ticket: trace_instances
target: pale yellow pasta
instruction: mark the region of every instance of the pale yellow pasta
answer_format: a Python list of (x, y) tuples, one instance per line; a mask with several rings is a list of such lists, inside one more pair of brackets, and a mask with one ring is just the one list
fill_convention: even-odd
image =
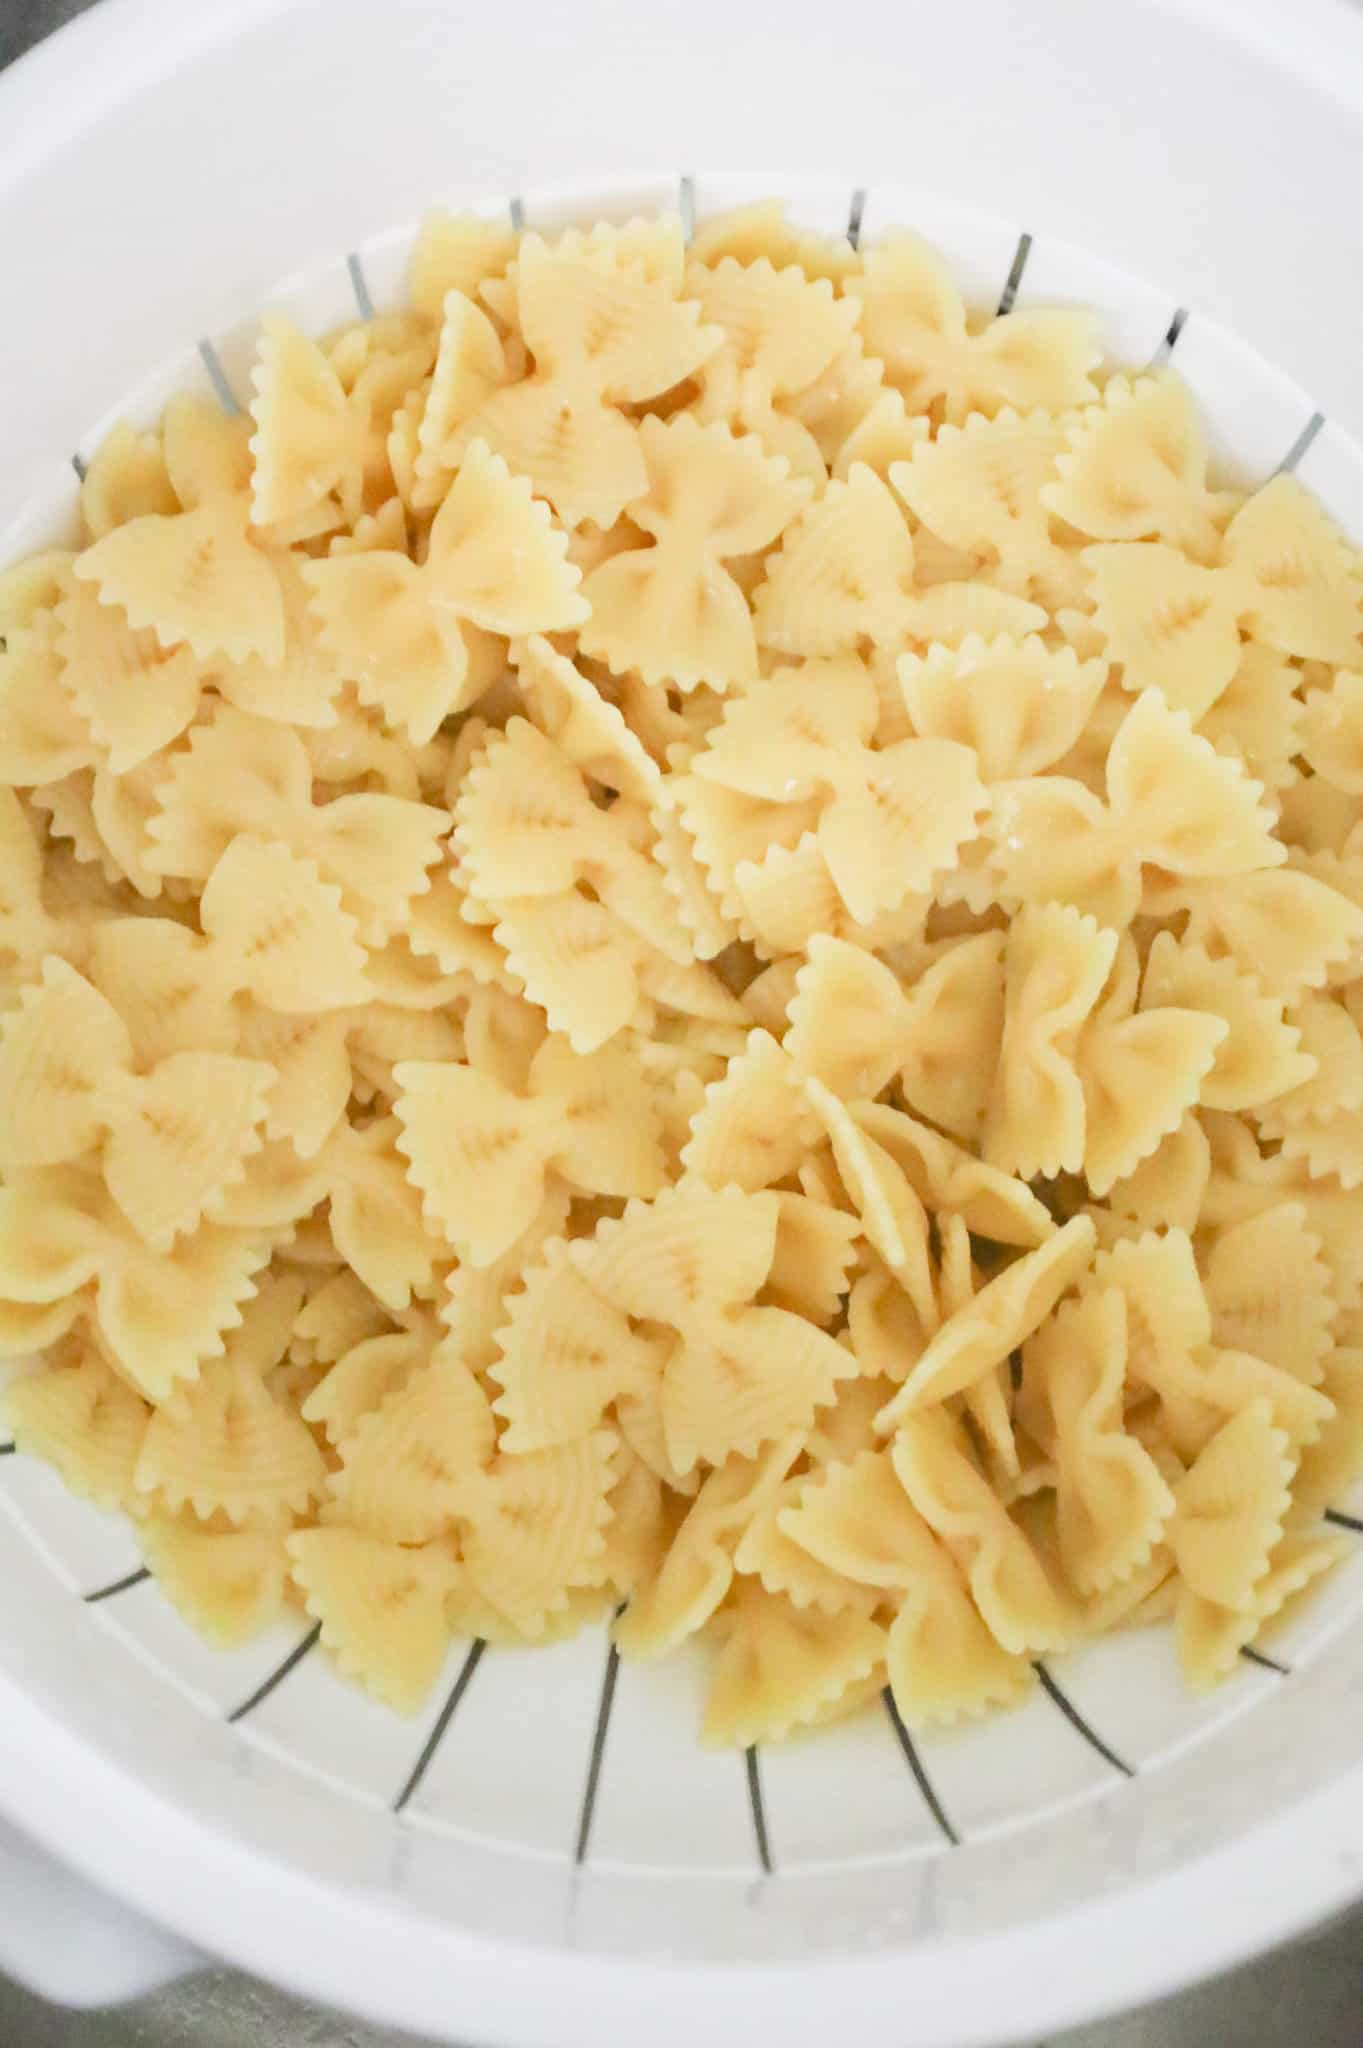
[(949, 1550), (966, 1577), (977, 1610), (998, 1647), (1011, 1656), (1033, 1656), (1065, 1647), (1076, 1632), (1076, 1603), (1072, 1594), (1054, 1581), (1020, 1525), (1009, 1514), (974, 1461), (963, 1425), (944, 1407), (913, 1414), (900, 1428), (890, 1452), (894, 1470), (915, 1508)]
[(146, 1402), (125, 1383), (94, 1347), (74, 1339), (55, 1348), (51, 1363), (10, 1383), (4, 1395), (5, 1417), (17, 1445), (52, 1465), (72, 1492), (86, 1497), (105, 1509), (130, 1508), (135, 1500), (135, 1475), (151, 1412)]
[(920, 522), (950, 546), (968, 556), (1002, 589), (1055, 609), (1083, 599), (1083, 570), (1077, 556), (1052, 538), (1049, 512), (1041, 497), (1042, 486), (1054, 475), (1064, 433), (1064, 420), (1040, 410), (1021, 415), (1007, 407), (988, 419), (974, 414), (960, 427), (944, 423), (933, 440), (919, 442), (908, 461), (891, 466), (890, 481)]
[(781, 1739), (801, 1724), (814, 1722), (847, 1692), (883, 1668), (887, 1632), (872, 1619), (851, 1609), (829, 1615), (811, 1607), (801, 1608), (784, 1595), (748, 1580), (741, 1583), (734, 1605), (723, 1617), (724, 1638), (714, 1669), (701, 1735), (708, 1744), (749, 1747), (756, 1742)]
[(1107, 663), (1097, 659), (1080, 662), (1071, 647), (1049, 650), (1035, 634), (1018, 640), (1002, 635), (990, 641), (968, 632), (954, 649), (935, 644), (925, 655), (905, 654), (899, 658), (898, 677), (913, 730), (920, 735), (955, 740), (974, 748), (982, 779), (989, 782), (1039, 774), (1055, 765), (1078, 741), (1107, 679)]
[(846, 908), (860, 923), (901, 907), (906, 896), (926, 890), (937, 871), (951, 865), (961, 844), (972, 837), (989, 800), (977, 774), (974, 750), (953, 740), (908, 739), (878, 751), (871, 746), (877, 715), (874, 687), (861, 664), (831, 661), (783, 671), (753, 686), (729, 709), (691, 764), (691, 775), (766, 804), (814, 803), (819, 848)]
[(236, 1528), (206, 1525), (192, 1514), (173, 1517), (153, 1513), (141, 1519), (138, 1531), (143, 1553), (161, 1591), (191, 1627), (217, 1648), (235, 1648), (265, 1631), (284, 1611), (290, 1561), (285, 1545), (287, 1525)]
[(460, 1540), (464, 1564), (475, 1590), (527, 1637), (541, 1636), (550, 1618), (567, 1605), (572, 1591), (599, 1583), (605, 1575), (605, 1529), (611, 1514), (609, 1497), (614, 1479), (613, 1458), (618, 1439), (611, 1430), (598, 1430), (564, 1445), (524, 1454), (500, 1453), (487, 1470), (470, 1471), (460, 1484)]
[(759, 671), (755, 627), (742, 589), (724, 567), (725, 560), (761, 553), (774, 543), (808, 500), (809, 482), (791, 477), (785, 458), (768, 456), (756, 436), (736, 435), (723, 421), (702, 428), (687, 414), (667, 421), (647, 418), (638, 431), (647, 487), (628, 501), (629, 517), (654, 544), (620, 552), (591, 572), (582, 589), (592, 613), (580, 639), (584, 650), (620, 673), (636, 672), (646, 684), (671, 684), (688, 691), (704, 686), (722, 692), (755, 680)]
[(694, 373), (722, 342), (722, 331), (702, 325), (700, 306), (677, 295), (680, 278), (670, 279), (632, 261), (629, 243), (596, 241), (569, 233), (556, 246), (527, 234), (517, 254), (514, 316), (537, 368), (535, 375), (496, 393), (473, 414), (464, 434), (482, 438), (536, 486), (569, 525), (588, 519), (607, 527), (646, 489), (647, 478), (637, 432), (620, 407), (656, 396)]
[(754, 1458), (733, 1455), (709, 1472), (677, 1527), (664, 1556), (631, 1601), (614, 1632), (623, 1655), (643, 1659), (659, 1656), (701, 1630), (726, 1598), (735, 1576), (734, 1551), (753, 1518), (775, 1499), (800, 1451), (802, 1438), (798, 1433), (775, 1440)]
[(431, 215), (412, 252), (408, 302), (316, 337), (267, 312), (244, 416), (182, 395), (155, 428), (116, 425), (80, 485), (81, 542), (0, 572), (0, 1345), (14, 1445), (137, 1526), (149, 1570), (181, 1617), (213, 1644), (245, 1643), (301, 1598), (340, 1669), (403, 1712), (429, 1697), (455, 1638), (543, 1645), (615, 1616), (621, 1653), (657, 1657), (694, 1635), (714, 1652), (705, 1738), (744, 1747), (847, 1716), (885, 1690), (907, 1726), (947, 1724), (1024, 1698), (1037, 1660), (1115, 1629), (1169, 1623), (1193, 1688), (1225, 1676), (1339, 1561), (1363, 1444), (1363, 558), (1290, 474), (1247, 494), (1222, 490), (1195, 401), (1174, 373), (1101, 373), (1097, 316), (1068, 308), (971, 312), (935, 253), (907, 232), (868, 248), (804, 233), (770, 201), (685, 231), (673, 215), (538, 235), (480, 216)]
[(584, 1058), (551, 1035), (533, 1057), (524, 1092), (517, 1094), (470, 1066), (450, 1060), (401, 1062), (393, 1071), (399, 1092), (395, 1107), (404, 1132), (398, 1143), (429, 1213), (446, 1239), (475, 1267), (492, 1263), (524, 1235), (545, 1199), (550, 1174), (558, 1174), (574, 1191), (624, 1196), (654, 1194), (662, 1183), (663, 1163), (651, 1097), (642, 1075), (624, 1051), (608, 1046)]
[(1041, 487), (1044, 504), (1069, 525), (1097, 540), (1126, 541), (1162, 539), (1199, 561), (1215, 559), (1223, 525), (1238, 503), (1233, 494), (1208, 490), (1206, 441), (1189, 388), (1176, 375), (1166, 371), (1134, 380), (1115, 375), (1105, 384), (1101, 404), (1083, 412), (1066, 434), (1066, 449), (1056, 457), (1056, 480)]
[(947, 1317), (909, 1373), (904, 1386), (877, 1418), (878, 1429), (888, 1435), (911, 1414), (965, 1391), (1000, 1364), (1042, 1324), (1065, 1293), (1076, 1284), (1091, 1262), (1095, 1244), (1095, 1231), (1088, 1217), (1076, 1216), (1035, 1249), (1018, 1258), (963, 1307)]
[(451, 1550), (440, 1543), (418, 1548), (399, 1546), (343, 1526), (319, 1526), (298, 1530), (287, 1540), (292, 1576), (312, 1617), (320, 1624), (322, 1640), (345, 1672), (386, 1704), (403, 1713), (416, 1712), (441, 1670), (452, 1633), (447, 1607), (458, 1586), (460, 1569)]
[(973, 410), (991, 414), (1004, 405), (1068, 408), (1097, 397), (1091, 374), (1100, 360), (1097, 316), (1081, 310), (1027, 310), (992, 319), (972, 320), (944, 262), (919, 236), (899, 230), (866, 254), (862, 276), (849, 278), (846, 289), (862, 302), (861, 330), (870, 353), (884, 363), (886, 374), (917, 412), (943, 411), (948, 420), (960, 420)]
[(314, 561), (304, 569), (324, 642), (356, 684), (362, 702), (373, 705), (417, 742), (430, 738), (443, 719), (472, 702), (478, 677), (461, 624), (509, 635), (543, 632), (580, 624), (588, 615), (577, 589), (581, 574), (566, 560), (566, 537), (552, 526), (545, 507), (533, 498), (527, 482), (480, 441), (468, 449), (431, 528), (424, 562), (419, 567), (402, 551), (376, 548)]
[(1117, 1287), (1085, 1294), (1059, 1309), (1046, 1328), (1025, 1342), (1019, 1408), (1034, 1439), (1053, 1454), (1056, 1471), (1056, 1507), (1059, 1548), (1070, 1581), (1082, 1595), (1104, 1591), (1132, 1576), (1148, 1561), (1174, 1508), (1174, 1499), (1149, 1453), (1123, 1427), (1122, 1398), (1127, 1346), (1125, 1298)]
[(328, 1517), (393, 1542), (418, 1545), (450, 1532), (463, 1503), (463, 1483), (491, 1459), (496, 1443), (494, 1420), (484, 1391), (465, 1364), (444, 1345), (424, 1362), (418, 1362), (375, 1406), (357, 1418), (352, 1432), (339, 1439), (340, 1468), (328, 1480)]

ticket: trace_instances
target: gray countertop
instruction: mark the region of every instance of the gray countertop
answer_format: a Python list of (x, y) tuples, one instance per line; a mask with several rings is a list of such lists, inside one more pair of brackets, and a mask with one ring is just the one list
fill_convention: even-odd
[[(1306, 1941), (1153, 2008), (1055, 2038), (1046, 2048), (1248, 2048), (1363, 2048), (1363, 1915), (1360, 1911)], [(7, 2048), (248, 2048), (399, 2048), (402, 2038), (294, 2001), (233, 1971), (214, 1969), (116, 2011), (77, 2015), (45, 2004), (0, 1977), (0, 2041)], [(92, 0), (0, 0), (0, 67), (90, 4)]]

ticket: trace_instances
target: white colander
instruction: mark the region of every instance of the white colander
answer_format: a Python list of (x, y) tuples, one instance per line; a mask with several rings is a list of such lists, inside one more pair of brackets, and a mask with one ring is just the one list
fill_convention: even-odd
[[(87, 1896), (36, 1852), (0, 1844), (0, 1964), (75, 2001), (132, 1991), (214, 1952), (321, 1999), (435, 2035), (501, 2044), (713, 2043), (969, 2044), (1015, 2039), (1157, 1994), (1287, 1935), (1363, 1890), (1363, 1498), (1335, 1504), (1360, 1547), (1294, 1632), (1205, 1703), (1183, 1694), (1165, 1636), (1146, 1631), (1055, 1662), (1025, 1710), (958, 1732), (911, 1739), (889, 1711), (746, 1759), (698, 1748), (699, 1666), (618, 1667), (599, 1632), (545, 1651), (457, 1650), (428, 1711), (412, 1724), (386, 1715), (335, 1679), (309, 1633), (222, 1656), (204, 1649), (159, 1597), (122, 1526), (70, 1500), (48, 1471), (18, 1455), (0, 1457), (0, 1808), (135, 1914)], [(435, 0), (111, 0), (0, 83), (0, 520), (0, 562), (59, 534), (73, 507), (72, 470), (120, 412), (151, 418), (174, 388), (205, 380), (235, 403), (257, 313), (271, 299), (316, 328), (397, 296), (416, 218), (433, 201), (515, 210), (536, 227), (675, 204), (690, 216), (778, 190), (807, 225), (864, 236), (909, 221), (938, 243), (977, 303), (1094, 302), (1109, 314), (1113, 356), (1136, 365), (1173, 352), (1235, 476), (1254, 482), (1286, 462), (1363, 537), (1363, 212), (1363, 17), (1340, 0), (1131, 1), (873, 0), (853, 10), (816, 0), (440, 7)]]

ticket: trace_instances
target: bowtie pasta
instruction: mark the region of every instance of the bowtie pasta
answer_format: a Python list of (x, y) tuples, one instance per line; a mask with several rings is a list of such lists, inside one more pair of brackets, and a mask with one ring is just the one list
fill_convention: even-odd
[(1219, 487), (1192, 398), (1174, 373), (1110, 374), (1090, 312), (970, 313), (936, 254), (907, 232), (863, 253), (793, 229), (773, 203), (683, 230), (666, 217), (544, 237), (441, 214), (417, 240), (407, 306), (320, 338), (265, 320), (245, 418), (182, 397), (153, 432), (116, 427), (83, 478), (84, 540), (0, 576), (0, 1335), (15, 1442), (133, 1525), (164, 1594), (209, 1641), (229, 1647), (304, 1608), (341, 1669), (398, 1711), (421, 1705), (457, 1638), (545, 1643), (610, 1612), (623, 1654), (651, 1658), (698, 1634), (715, 1646), (705, 1739), (746, 1746), (851, 1712), (887, 1686), (908, 1725), (947, 1723), (1022, 1699), (1039, 1660), (1106, 1631), (1165, 1621), (1194, 1688), (1222, 1678), (1340, 1555), (1323, 1513), (1363, 1469), (1363, 560), (1290, 475), (1247, 494)]

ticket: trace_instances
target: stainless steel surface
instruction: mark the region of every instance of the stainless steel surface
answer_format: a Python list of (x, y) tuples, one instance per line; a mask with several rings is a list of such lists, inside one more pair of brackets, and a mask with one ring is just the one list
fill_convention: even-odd
[[(1363, 1917), (1362, 1910), (1307, 1940), (1211, 1983), (1134, 2014), (1071, 2032), (1030, 2048), (1264, 2048), (1363, 2048)], [(0, 2043), (5, 2048), (401, 2048), (412, 2039), (307, 2006), (231, 1970), (212, 1969), (118, 2010), (78, 2014), (47, 2005), (0, 1976)], [(92, 0), (0, 0), (0, 67), (84, 9)]]

